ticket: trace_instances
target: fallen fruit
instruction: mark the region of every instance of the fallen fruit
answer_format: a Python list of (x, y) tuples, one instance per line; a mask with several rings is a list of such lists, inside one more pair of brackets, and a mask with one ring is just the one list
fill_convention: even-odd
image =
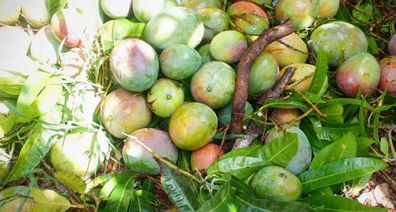
[(227, 30), (229, 31), (224, 31), (216, 35), (212, 40), (210, 44), (210, 53), (216, 60), (231, 64), (237, 62), (240, 58), (242, 54), (247, 48), (247, 42), (245, 36), (241, 33), (237, 31), (233, 30)]
[(129, 16), (132, 12), (132, 0), (100, 0), (102, 10), (103, 10), (105, 14), (112, 18), (116, 19), (117, 18), (125, 18)]
[(40, 62), (41, 63), (52, 65), (57, 63), (58, 59), (58, 55), (60, 43), (56, 38), (52, 31), (50, 26), (46, 26), (42, 28), (41, 28), (39, 32), (33, 37), (30, 47), (30, 53), (32, 58)]
[(338, 10), (340, 2), (340, 0), (319, 0), (319, 11), (318, 18), (329, 18), (335, 16)]
[(84, 31), (85, 27), (84, 17), (77, 10), (69, 9), (64, 9), (57, 12), (52, 16), (51, 21), (51, 26), (52, 30), (59, 41), (64, 42), (65, 45), (70, 48), (76, 47), (82, 45), (84, 37)]
[(291, 19), (295, 28), (299, 30), (309, 27), (315, 20), (318, 15), (319, 11), (319, 0), (280, 0), (276, 6), (275, 10), (276, 18), (281, 21), (286, 21), (287, 19)]
[(212, 143), (208, 143), (203, 147), (199, 149), (193, 151), (191, 155), (191, 166), (192, 170), (204, 170), (217, 161), (219, 157), (223, 155), (224, 153), (218, 145)]
[(167, 9), (178, 6), (176, 0), (134, 0), (132, 1), (133, 7), (133, 12), (136, 18), (140, 21), (145, 23), (149, 22), (152, 18), (161, 12), (166, 10)]
[(276, 82), (279, 73), (279, 69), (278, 64), (276, 60), (272, 55), (267, 52), (263, 51), (257, 58), (254, 62), (249, 73), (248, 92), (250, 96), (258, 96), (262, 94), (266, 91), (272, 88)]
[(394, 34), (389, 42), (388, 49), (390, 55), (396, 55), (396, 34), (395, 35)]
[(299, 110), (297, 109), (280, 108), (276, 108), (271, 114), (271, 117), (275, 120), (277, 124), (281, 125), (289, 123), (296, 120), (301, 114)]
[(48, 24), (49, 24), (51, 16), (49, 6), (46, 0), (20, 0), (22, 1), (22, 5), (21, 14), (31, 27), (34, 28), (38, 29)]
[(214, 37), (214, 36), (223, 31), (227, 30), (229, 27), (230, 18), (228, 14), (222, 10), (217, 8), (203, 8), (198, 13), (201, 20), (203, 21), (205, 28), (203, 39), (204, 42), (210, 42)]
[(232, 25), (234, 29), (248, 35), (260, 35), (263, 31), (269, 27), (269, 22), (267, 13), (262, 9), (254, 3), (243, 1), (238, 2), (234, 3), (228, 7), (227, 12), (230, 16)]
[(17, 22), (19, 17), (20, 12), (22, 5), (22, 1), (20, 0), (13, 1), (7, 0), (0, 0), (0, 23), (4, 24), (11, 25)]

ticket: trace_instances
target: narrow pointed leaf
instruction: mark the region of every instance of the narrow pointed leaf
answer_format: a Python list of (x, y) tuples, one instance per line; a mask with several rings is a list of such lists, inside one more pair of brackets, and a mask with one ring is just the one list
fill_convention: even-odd
[(54, 177), (62, 183), (67, 186), (74, 191), (79, 193), (82, 194), (85, 192), (86, 186), (85, 182), (80, 178), (74, 174), (69, 172), (60, 171), (56, 171), (58, 172), (54, 173)]
[(221, 211), (236, 212), (238, 208), (237, 203), (234, 198), (234, 194), (231, 190), (231, 187), (229, 183), (226, 183), (223, 188), (220, 189), (213, 198), (207, 201), (199, 208), (198, 212), (210, 212)]
[(130, 177), (124, 182), (116, 185), (112, 192), (111, 193), (104, 209), (104, 211), (119, 212), (124, 212), (128, 210), (129, 203), (134, 191), (133, 192), (133, 187), (135, 183), (135, 179), (132, 177)]
[(387, 210), (383, 208), (374, 208), (368, 207), (354, 200), (349, 199), (344, 197), (336, 196), (318, 195), (314, 195), (304, 200), (304, 202), (305, 202), (313, 206), (315, 206), (321, 209), (321, 211), (328, 212), (382, 212), (386, 212)]
[(207, 173), (208, 175), (211, 174), (220, 172), (225, 173), (229, 173), (234, 176), (240, 179), (243, 179), (249, 176), (264, 167), (270, 165), (270, 164), (267, 160), (256, 157), (240, 156), (235, 156), (237, 157), (232, 157), (221, 160), (212, 165), (208, 168)]
[(296, 154), (298, 150), (298, 135), (295, 133), (286, 133), (285, 135), (272, 140), (269, 144), (263, 146), (261, 151), (263, 151), (265, 157), (268, 161), (269, 162), (279, 166), (286, 167), (290, 161)]

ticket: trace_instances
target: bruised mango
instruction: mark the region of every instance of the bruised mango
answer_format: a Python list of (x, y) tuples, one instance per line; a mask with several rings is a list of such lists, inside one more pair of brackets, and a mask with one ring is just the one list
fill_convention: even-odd
[(353, 25), (345, 22), (338, 21), (334, 21), (329, 23), (324, 24), (318, 27), (312, 32), (309, 43), (311, 44), (316, 55), (321, 47), (326, 54), (328, 59), (329, 65), (332, 67), (337, 67), (341, 64), (347, 59), (358, 53), (366, 52), (368, 47), (368, 43), (367, 39), (365, 35), (360, 29)]
[(209, 107), (205, 105), (200, 103), (195, 102), (193, 103), (186, 103), (177, 109), (173, 114), (169, 122), (169, 133), (171, 138), (175, 145), (181, 149), (192, 151), (200, 148), (210, 142), (216, 132), (218, 123), (217, 117), (214, 111)]
[(224, 106), (231, 101), (234, 92), (235, 86), (235, 82), (236, 78), (234, 70), (227, 64), (222, 62), (215, 61), (204, 64), (194, 75), (192, 79), (190, 84), (191, 92), (195, 100), (199, 102), (203, 103), (209, 106), (214, 109), (220, 108)]
[(355, 55), (348, 59), (340, 66), (338, 68), (336, 72), (336, 82), (340, 90), (346, 95), (350, 97), (355, 97), (359, 91), (361, 95), (367, 96), (373, 93), (376, 89), (380, 81), (381, 70), (379, 65), (376, 59), (371, 55), (367, 53), (362, 53)]
[(125, 163), (128, 168), (136, 172), (154, 175), (158, 175), (160, 172), (160, 168), (158, 164), (155, 160), (152, 154), (144, 148), (141, 144), (136, 141), (136, 139), (145, 145), (152, 150), (158, 155), (171, 161), (174, 163), (176, 163), (178, 155), (178, 150), (171, 140), (167, 132), (152, 128), (143, 128), (135, 131), (131, 133), (123, 147), (122, 154)]
[(248, 86), (248, 92), (250, 96), (258, 96), (265, 92), (273, 87), (276, 82), (279, 72), (278, 64), (276, 60), (272, 55), (267, 52), (263, 51), (257, 58), (254, 62), (249, 73)]
[(299, 30), (309, 27), (315, 20), (318, 15), (319, 11), (319, 0), (280, 0), (276, 6), (275, 11), (276, 18), (281, 21), (286, 21), (287, 19), (291, 19), (295, 28)]
[(378, 88), (383, 91), (387, 90), (390, 95), (396, 96), (396, 56), (390, 56), (385, 58), (380, 61), (381, 73), (380, 81), (379, 86)]
[(241, 33), (237, 31), (233, 30), (230, 30), (219, 33), (213, 39), (210, 44), (210, 53), (216, 60), (231, 64), (237, 62), (240, 58), (242, 54), (247, 48), (247, 42), (245, 36)]
[(194, 49), (186, 45), (182, 44), (174, 44), (166, 48), (160, 55), (160, 60), (161, 70), (164, 75), (170, 79), (179, 80), (185, 79), (191, 76), (198, 70), (202, 63), (202, 59), (199, 53)]
[(260, 35), (263, 31), (269, 27), (269, 22), (267, 13), (262, 9), (253, 3), (244, 1), (234, 3), (228, 7), (227, 12), (230, 15), (232, 24), (233, 24), (233, 28), (245, 34), (252, 35)]
[(265, 49), (268, 52), (278, 61), (280, 67), (284, 67), (291, 64), (300, 63), (305, 63), (308, 57), (308, 51), (307, 46), (303, 40), (295, 33), (293, 33), (284, 37), (277, 41), (275, 41), (268, 45)]
[(152, 86), (155, 82), (158, 76), (159, 68), (159, 63), (158, 56), (154, 49), (150, 45), (143, 41), (138, 39), (126, 39), (117, 44), (114, 48), (111, 53), (110, 60), (110, 66), (114, 77), (120, 85), (124, 88), (129, 90), (138, 92), (146, 90)]
[(128, 134), (138, 129), (148, 126), (152, 118), (152, 114), (147, 104), (143, 95), (138, 93), (132, 93), (124, 89), (120, 88), (111, 92), (104, 100), (102, 104), (101, 113), (104, 127), (114, 136), (118, 138), (125, 138), (124, 133)]
[(153, 113), (160, 117), (170, 117), (177, 108), (181, 106), (184, 102), (184, 93), (182, 87), (171, 80), (164, 78), (157, 80), (153, 87), (149, 91), (147, 97), (147, 102), (149, 106)]

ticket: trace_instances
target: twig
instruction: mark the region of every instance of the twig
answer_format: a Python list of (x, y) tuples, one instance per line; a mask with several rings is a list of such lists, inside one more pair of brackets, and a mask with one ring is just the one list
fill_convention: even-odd
[(198, 178), (190, 173), (180, 168), (167, 160), (163, 158), (155, 152), (149, 147), (142, 142), (134, 136), (125, 133), (121, 133), (124, 135), (131, 139), (132, 139), (139, 144), (149, 152), (153, 155), (153, 157), (162, 163), (166, 165), (170, 168), (190, 178), (199, 183), (202, 183), (202, 181)]
[(322, 112), (307, 98), (300, 92), (301, 91), (296, 90), (294, 91), (302, 98), (303, 98), (304, 101), (308, 103), (315, 112), (322, 118), (327, 118), (327, 114), (320, 113)]

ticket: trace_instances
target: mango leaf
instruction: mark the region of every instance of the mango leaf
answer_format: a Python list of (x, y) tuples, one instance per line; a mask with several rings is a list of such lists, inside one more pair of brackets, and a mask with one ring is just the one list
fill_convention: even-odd
[(358, 137), (356, 138), (357, 146), (357, 151), (356, 156), (360, 157), (364, 157), (368, 155), (369, 148), (375, 141), (369, 138), (363, 137)]
[(130, 178), (132, 177), (130, 173), (120, 173), (115, 175), (112, 178), (106, 182), (100, 191), (99, 196), (100, 198), (105, 199), (103, 198), (108, 198), (110, 194), (111, 194), (113, 190), (117, 185), (122, 183), (126, 181)]
[(155, 198), (154, 200), (154, 196), (151, 192), (144, 190), (137, 190), (136, 192), (135, 190), (131, 198), (129, 206), (129, 212), (151, 212), (152, 210), (151, 206), (153, 205)]
[(386, 158), (390, 157), (389, 156), (389, 144), (387, 140), (388, 139), (382, 138), (380, 140), (380, 149), (382, 153), (383, 153)]
[(133, 189), (135, 182), (135, 178), (131, 176), (127, 179), (127, 180), (121, 183), (117, 184), (111, 193), (104, 209), (104, 211), (121, 212), (127, 211), (128, 209), (129, 204), (134, 191)]
[(51, 14), (51, 16), (58, 11), (64, 8), (65, 8), (66, 4), (67, 4), (68, 0), (46, 0), (46, 5), (49, 10), (50, 14)]
[(41, 124), (37, 124), (34, 128), (32, 133), (27, 140), (23, 146), (21, 150), (17, 161), (10, 173), (5, 180), (4, 183), (7, 183), (18, 179), (31, 173), (40, 162), (46, 155), (49, 151), (57, 139), (53, 139), (57, 136), (52, 130), (47, 129)]
[(44, 190), (36, 188), (32, 188), (31, 192), (29, 196), (32, 196), (34, 200), (34, 204), (32, 206), (31, 211), (34, 212), (40, 212), (44, 211), (49, 212), (60, 212), (68, 210), (70, 208), (70, 204), (68, 200), (64, 197), (56, 193), (55, 191), (51, 190)]
[(343, 114), (344, 110), (342, 105), (338, 103), (334, 104), (328, 105), (324, 105), (323, 107), (320, 107), (320, 110), (322, 113), (327, 115), (327, 118), (323, 121), (328, 122), (341, 124), (345, 123), (344, 122)]
[(321, 48), (319, 48), (317, 55), (316, 65), (315, 72), (313, 76), (309, 90), (309, 92), (313, 93), (314, 94), (319, 94), (322, 89), (323, 85), (324, 85), (326, 80), (327, 80), (328, 62), (327, 56), (323, 49)]
[(346, 158), (336, 161), (332, 161), (322, 165), (316, 168), (307, 170), (307, 171), (299, 175), (303, 188), (303, 192), (305, 193), (324, 187), (340, 183), (351, 180), (355, 178), (369, 174), (379, 170), (385, 169), (388, 165), (384, 162), (380, 160), (372, 158)]
[(234, 192), (231, 191), (231, 188), (230, 183), (226, 183), (215, 195), (215, 196), (202, 204), (202, 206), (196, 211), (200, 212), (217, 211), (221, 211), (236, 212), (238, 208), (238, 203), (239, 202), (235, 201)]
[(369, 53), (373, 54), (377, 54), (379, 49), (378, 46), (376, 39), (372, 36), (367, 36), (368, 45), (368, 49)]
[(314, 130), (312, 123), (310, 123), (309, 119), (303, 119), (300, 125), (300, 128), (304, 133), (307, 137), (310, 143), (314, 150), (319, 150), (325, 147), (328, 145), (328, 142), (321, 141), (318, 136), (316, 132)]
[(296, 101), (292, 101), (276, 99), (271, 99), (267, 101), (266, 101), (264, 105), (261, 107), (260, 107), (259, 111), (263, 111), (264, 109), (271, 108), (295, 108), (305, 110), (308, 108), (306, 104), (302, 102)]
[(331, 144), (324, 148), (315, 156), (310, 165), (310, 169), (315, 168), (327, 162), (337, 160), (342, 158), (346, 158), (355, 157), (357, 149), (356, 138), (352, 133), (348, 133), (341, 139)]
[(339, 4), (339, 8), (335, 17), (338, 20), (342, 21), (351, 22), (351, 18), (352, 18), (351, 14), (349, 13), (349, 9), (347, 8), (345, 4)]
[(298, 135), (295, 133), (287, 133), (284, 135), (274, 139), (268, 144), (264, 145), (260, 151), (262, 151), (266, 159), (271, 163), (279, 166), (286, 167), (292, 158), (296, 155), (298, 148)]
[(161, 174), (162, 172), (161, 179), (161, 183), (164, 189), (171, 201), (177, 205), (179, 211), (195, 211), (199, 206), (197, 199), (198, 193), (193, 189), (195, 182), (185, 176), (178, 173), (166, 165), (160, 162)]
[(62, 171), (58, 171), (54, 173), (54, 176), (58, 181), (67, 186), (74, 191), (79, 193), (81, 194), (85, 193), (86, 185), (84, 181), (80, 178), (74, 174), (69, 172)]
[(366, 23), (370, 21), (372, 19), (373, 15), (373, 9), (372, 2), (368, 0), (364, 1), (363, 0), (359, 0), (356, 6), (359, 10), (354, 8), (352, 11), (352, 16), (356, 19), (364, 23)]
[[(334, 98), (326, 101), (326, 105), (334, 104), (349, 105), (354, 105), (359, 106), (363, 103), (362, 102), (360, 99), (344, 98)], [(373, 110), (372, 109), (372, 108), (368, 102), (366, 100), (363, 105), (365, 109)]]
[(333, 193), (332, 189), (328, 186), (326, 187), (324, 187), (319, 189), (309, 193), (311, 194), (309, 195), (333, 195)]
[(243, 179), (249, 176), (264, 167), (270, 165), (270, 164), (267, 160), (255, 157), (243, 156), (234, 156), (236, 157), (232, 157), (224, 159), (223, 159), (213, 164), (208, 168), (207, 172), (208, 176), (210, 174), (219, 173), (229, 173), (234, 176), (240, 179)]
[(261, 147), (260, 145), (252, 145), (252, 146), (240, 148), (233, 150), (220, 157), (219, 161), (220, 160), (223, 160), (229, 158), (240, 156), (248, 156), (257, 157), (259, 156), (258, 152)]
[(190, 151), (182, 150), (180, 151), (179, 152), (178, 167), (179, 167), (184, 170), (189, 171), (190, 171), (191, 152)]
[(258, 199), (251, 196), (245, 195), (235, 197), (240, 201), (240, 207), (238, 211), (261, 212), (271, 212), (275, 211), (290, 212), (300, 211), (309, 212), (314, 212), (319, 211), (319, 210), (305, 203), (299, 202), (283, 202), (274, 200), (264, 199)]
[(372, 176), (372, 174), (370, 174), (357, 178), (353, 179), (350, 186), (351, 186), (350, 190), (349, 191), (352, 195), (356, 195), (356, 196), (364, 189), (371, 178)]
[(338, 140), (342, 138), (345, 134), (346, 132), (350, 132), (354, 134), (356, 136), (360, 135), (359, 123), (343, 124), (323, 123), (323, 129), (322, 127), (323, 133), (323, 134), (328, 136), (332, 139), (334, 140)]
[(387, 210), (383, 208), (374, 208), (368, 207), (356, 201), (343, 197), (337, 196), (317, 195), (313, 195), (303, 201), (311, 205), (316, 207), (322, 211), (326, 212), (328, 211), (335, 212), (339, 211), (340, 212), (351, 212), (355, 211), (364, 212), (364, 211), (371, 212), (386, 212)]

